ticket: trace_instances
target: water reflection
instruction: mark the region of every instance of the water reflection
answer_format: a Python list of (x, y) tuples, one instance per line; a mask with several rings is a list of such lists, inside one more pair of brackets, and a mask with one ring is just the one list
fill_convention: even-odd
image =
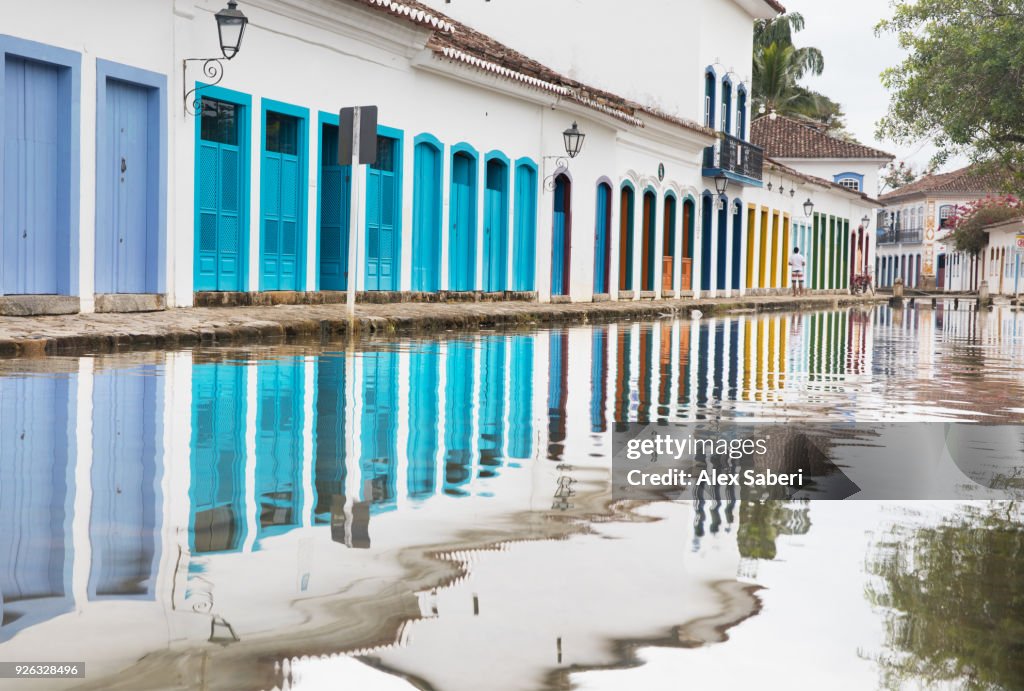
[[(116, 625), (151, 633), (122, 641), (116, 655), (98, 650), (89, 675), (101, 680), (149, 653), (221, 655), (224, 667), (258, 686), (274, 675), (268, 661), (288, 654), (347, 652), (401, 637), (402, 621), (436, 616), (437, 585), (452, 581), (452, 569), (403, 550), (469, 542), (476, 545), (565, 535), (574, 524), (549, 520), (563, 515), (585, 521), (608, 510), (610, 434), (616, 422), (729, 418), (802, 419), (1021, 418), (1024, 318), (1006, 309), (984, 314), (942, 305), (934, 310), (845, 310), (802, 314), (732, 315), (695, 321), (666, 321), (368, 344), (358, 350), (294, 346), (249, 350), (200, 350), (157, 355), (46, 361), (49, 371), (30, 371), (30, 362), (7, 362), (0, 371), (0, 657), (16, 660), (45, 640), (72, 641)], [(711, 490), (669, 520), (676, 549), (665, 551), (658, 531), (639, 523), (628, 531), (629, 541), (652, 541), (618, 553), (599, 540), (565, 549), (582, 567), (599, 568), (609, 559), (634, 558), (656, 570), (659, 559), (688, 575), (680, 584), (733, 582), (756, 573), (750, 562), (776, 558), (779, 538), (814, 531), (808, 505), (744, 501), (729, 488)], [(629, 632), (597, 627), (594, 637), (650, 639), (685, 614), (639, 596), (627, 579), (611, 579), (575, 604), (584, 609), (619, 599), (634, 608)], [(595, 639), (576, 649), (569, 639), (554, 663), (547, 642), (518, 662), (544, 678), (554, 666), (613, 664), (608, 648)], [(523, 550), (508, 574), (565, 568), (557, 550)], [(534, 612), (507, 578), (488, 596)], [(135, 603), (130, 619), (107, 618), (110, 603)], [(133, 689), (160, 685), (142, 675), (120, 682)], [(339, 603), (373, 600), (376, 608), (350, 611)], [(498, 635), (515, 615), (490, 620)], [(556, 595), (579, 585), (550, 581)], [(348, 624), (361, 616), (372, 622), (362, 629)], [(535, 634), (555, 640), (558, 632), (538, 629)], [(433, 662), (458, 667), (456, 658)], [(494, 607), (478, 597), (474, 607)]]

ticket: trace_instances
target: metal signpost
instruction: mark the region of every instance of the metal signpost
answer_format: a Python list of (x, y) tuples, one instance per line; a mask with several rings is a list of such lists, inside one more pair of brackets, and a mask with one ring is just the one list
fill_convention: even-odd
[(349, 205), (347, 303), (347, 309), (350, 320), (354, 320), (355, 312), (355, 299), (357, 288), (360, 216), (364, 172), (363, 165), (370, 165), (376, 162), (377, 144), (377, 122), (378, 110), (376, 106), (342, 108), (339, 114), (339, 154), (338, 165), (343, 166), (351, 166), (351, 192)]

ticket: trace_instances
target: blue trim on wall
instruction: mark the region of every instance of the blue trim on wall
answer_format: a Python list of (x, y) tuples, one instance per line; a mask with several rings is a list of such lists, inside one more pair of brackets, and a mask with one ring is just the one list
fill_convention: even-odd
[[(411, 248), (412, 253), (410, 287), (414, 291), (436, 292), (440, 289), (442, 268), (441, 263), (441, 251), (444, 231), (443, 222), (444, 158), (445, 146), (437, 137), (429, 133), (421, 133), (413, 138), (413, 206)], [(419, 159), (421, 146), (433, 149), (437, 157), (436, 184), (432, 189), (425, 188), (426, 181), (421, 181), (419, 177), (420, 164)], [(425, 214), (423, 208), (430, 208), (423, 197), (429, 192), (437, 194), (435, 215), (434, 219), (421, 219)], [(429, 245), (425, 245), (425, 239), (421, 236), (430, 229), (418, 229), (418, 225), (429, 220), (436, 223), (437, 237), (431, 239)], [(419, 258), (426, 253), (431, 264), (435, 264), (433, 255), (436, 250), (436, 265), (431, 268), (437, 274), (432, 277), (423, 275), (426, 261)]]
[(501, 150), (493, 150), (486, 153), (484, 157), (484, 163), (485, 165), (492, 160), (498, 160), (504, 163), (507, 167), (511, 167), (511, 161)]
[[(100, 187), (104, 178), (100, 156), (107, 146), (107, 130), (103, 125), (107, 117), (107, 102), (106, 93), (108, 80), (113, 79), (145, 87), (152, 90), (149, 105), (150, 126), (156, 125), (157, 131), (157, 142), (149, 145), (150, 165), (156, 175), (150, 184), (155, 184), (156, 256), (151, 259), (147, 256), (147, 271), (153, 271), (152, 283), (147, 280), (147, 290), (157, 293), (166, 294), (168, 158), (167, 91), (167, 77), (162, 74), (102, 59), (97, 59), (97, 108), (96, 127), (97, 137), (96, 160), (96, 230), (93, 241), (99, 240), (99, 229), (104, 221)], [(95, 253), (96, 260), (94, 270), (98, 287), (103, 270), (99, 263), (98, 247)]]
[[(705, 68), (704, 121), (704, 125), (713, 129), (717, 129), (715, 120), (717, 92), (717, 76), (712, 65)], [(712, 78), (708, 79), (709, 75)]]
[[(80, 149), (81, 97), (81, 53), (7, 35), (0, 34), (0, 95), (5, 94), (6, 55), (11, 54), (17, 57), (49, 63), (66, 69), (67, 83), (63, 85), (68, 95), (68, 112), (62, 115), (62, 126), (67, 125), (69, 162), (66, 170), (59, 171), (61, 181), (66, 183), (68, 209), (67, 214), (68, 241), (66, 257), (58, 247), (59, 256), (57, 277), (59, 294), (79, 296), (80, 214), (80, 171), (81, 153)], [(5, 130), (4, 109), (0, 107), (0, 166), (4, 165)], [(0, 184), (0, 219), (3, 212), (3, 186)]]
[[(403, 189), (405, 153), (404, 148), (405, 130), (378, 124), (376, 136), (390, 138), (396, 140), (395, 149), (395, 202), (394, 223), (393, 230), (394, 234), (393, 243), (394, 250), (393, 259), (394, 264), (392, 268), (394, 285), (392, 289), (396, 291), (401, 290), (402, 266), (402, 242), (404, 206)], [(369, 214), (365, 205), (369, 189), (364, 191), (364, 199), (358, 202), (364, 204), (364, 264), (363, 268), (364, 290), (368, 290), (366, 284), (368, 276), (367, 265), (369, 258), (365, 250), (369, 248)], [(369, 175), (364, 179), (369, 180)]]
[(422, 143), (426, 143), (431, 145), (440, 152), (443, 153), (444, 149), (444, 144), (435, 136), (429, 133), (421, 133), (413, 139), (414, 147)]
[(747, 140), (748, 110), (748, 94), (745, 86), (742, 82), (737, 88), (737, 101), (736, 108), (737, 112), (736, 125), (736, 136), (740, 139)]
[[(240, 230), (239, 265), (239, 290), (249, 291), (249, 256), (251, 173), (251, 141), (252, 95), (218, 86), (208, 86), (201, 82), (196, 82), (194, 87), (202, 89), (199, 98), (206, 97), (235, 104), (244, 108), (244, 116), (239, 124), (239, 148), (242, 156), (241, 195), (239, 202)], [(200, 163), (199, 148), (201, 140), (201, 113), (195, 117), (193, 154), (194, 158), (193, 240), (193, 292), (199, 269), (199, 254), (197, 250), (196, 241), (199, 232), (200, 214), (199, 200), (200, 196)]]
[[(449, 253), (448, 290), (477, 290), (479, 276), (476, 271), (476, 258), (479, 241), (479, 229), (478, 225), (480, 161), (479, 152), (472, 146), (465, 142), (459, 142), (452, 146), (448, 155), (448, 165), (451, 172), (448, 187), (453, 188), (455, 183), (454, 166), (455, 155), (462, 153), (472, 160), (472, 212), (473, 226), (471, 230), (472, 244), (470, 251), (470, 264), (468, 270), (470, 287), (452, 288), (452, 269), (457, 256), (449, 242)], [(453, 229), (454, 217), (450, 208), (448, 229), (449, 240)]]
[[(307, 255), (309, 227), (308, 219), (309, 169), (309, 127), (310, 109), (263, 97), (261, 101), (260, 153), (261, 159), (266, 153), (266, 127), (267, 113), (272, 112), (296, 118), (300, 121), (298, 136), (299, 180), (299, 190), (296, 254), (297, 291), (305, 290), (307, 285)], [(262, 238), (262, 222), (265, 206), (262, 191), (262, 165), (261, 168), (260, 201), (259, 220), (256, 233)], [(261, 290), (265, 290), (262, 264), (263, 242), (260, 246), (261, 257), (259, 281)]]
[(860, 191), (863, 191), (864, 185), (864, 176), (865, 175), (853, 172), (843, 172), (833, 176), (833, 181), (838, 184), (841, 179), (855, 179), (859, 182)]
[[(534, 291), (536, 286), (536, 240), (539, 210), (538, 197), (539, 165), (530, 157), (520, 157), (514, 163), (514, 176), (513, 183), (515, 191), (514, 200), (512, 240), (513, 268), (510, 280), (513, 290)], [(519, 190), (520, 170), (525, 170), (532, 176), (531, 199), (532, 210), (524, 210)], [(532, 212), (528, 218), (523, 215), (528, 211)], [(524, 233), (529, 233), (531, 237), (524, 237)]]

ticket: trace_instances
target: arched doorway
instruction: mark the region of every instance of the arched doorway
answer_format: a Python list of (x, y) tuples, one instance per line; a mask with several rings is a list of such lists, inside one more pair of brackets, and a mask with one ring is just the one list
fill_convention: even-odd
[(489, 154), (486, 159), (485, 170), (483, 287), (485, 292), (499, 292), (507, 290), (508, 257), (509, 185), (509, 167), (507, 159), (499, 154)]
[(700, 287), (702, 291), (711, 291), (711, 250), (713, 239), (712, 231), (713, 209), (712, 195), (706, 192), (702, 197), (701, 229), (702, 233)]
[(452, 157), (452, 175), (450, 201), (449, 258), (449, 289), (455, 291), (472, 291), (475, 286), (476, 228), (477, 157), (475, 153), (468, 149), (455, 151)]
[(675, 280), (674, 266), (676, 235), (676, 196), (671, 193), (665, 196), (663, 219), (663, 249), (661, 265), (662, 285), (662, 292), (668, 292), (674, 290)]
[(643, 199), (641, 277), (641, 291), (655, 291), (655, 264), (656, 258), (655, 241), (656, 196), (653, 190), (648, 189), (644, 192)]
[(716, 238), (717, 238), (717, 267), (716, 286), (718, 290), (725, 290), (727, 286), (728, 233), (729, 233), (728, 225), (729, 207), (728, 201), (724, 196), (720, 198), (720, 207), (718, 211), (718, 218)]
[(731, 275), (731, 280), (730, 285), (733, 290), (739, 290), (741, 283), (741, 270), (742, 258), (744, 254), (742, 246), (742, 201), (737, 199), (733, 205), (733, 215), (731, 232), (732, 238)]
[(694, 239), (695, 204), (693, 199), (687, 198), (683, 204), (683, 242), (681, 264), (680, 291), (692, 291), (692, 270)]
[(595, 257), (593, 290), (595, 294), (605, 294), (609, 292), (610, 229), (611, 219), (611, 185), (601, 182), (597, 188), (597, 195), (595, 219)]
[(626, 291), (633, 291), (633, 257), (634, 213), (635, 193), (631, 184), (625, 182), (620, 193), (620, 237), (619, 260), (619, 290)]
[(551, 295), (569, 295), (571, 235), (571, 180), (564, 174), (559, 174), (555, 180), (552, 233), (552, 248)]

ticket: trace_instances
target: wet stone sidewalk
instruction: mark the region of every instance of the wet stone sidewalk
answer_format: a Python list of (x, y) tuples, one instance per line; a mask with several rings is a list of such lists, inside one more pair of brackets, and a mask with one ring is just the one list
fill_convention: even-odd
[[(348, 333), (351, 325), (344, 304), (234, 307), (196, 307), (144, 313), (104, 313), (25, 317), (0, 317), (0, 357), (24, 357), (64, 354), (103, 353), (149, 348), (170, 349), (200, 345), (275, 343), (288, 340), (337, 338)], [(359, 334), (428, 333), (450, 330), (604, 322), (665, 316), (689, 316), (697, 309), (705, 316), (740, 311), (761, 311), (831, 309), (837, 306), (878, 302), (885, 298), (842, 295), (810, 295), (797, 298), (789, 296), (762, 296), (737, 298), (683, 299), (546, 304), (519, 301), (493, 302), (357, 304), (353, 331)]]

